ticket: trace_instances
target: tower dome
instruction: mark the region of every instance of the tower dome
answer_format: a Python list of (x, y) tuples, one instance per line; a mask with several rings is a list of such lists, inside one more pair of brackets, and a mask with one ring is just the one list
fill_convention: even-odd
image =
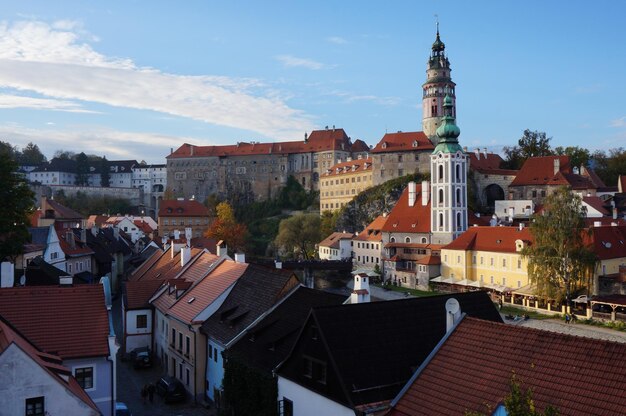
[(460, 134), (460, 128), (455, 124), (455, 119), (452, 115), (453, 101), (449, 95), (446, 95), (443, 102), (444, 114), (441, 125), (437, 128), (436, 133), (439, 139), (439, 141), (433, 152), (455, 153), (458, 151), (463, 151), (457, 139)]

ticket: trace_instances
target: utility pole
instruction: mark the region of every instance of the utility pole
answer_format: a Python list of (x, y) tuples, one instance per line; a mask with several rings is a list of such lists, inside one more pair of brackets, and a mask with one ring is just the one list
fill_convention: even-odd
[(564, 268), (564, 280), (566, 287), (566, 313), (570, 313), (571, 309), (570, 300), (570, 277), (568, 272), (569, 260), (569, 253), (566, 253), (566, 254), (563, 260), (564, 264), (563, 266)]

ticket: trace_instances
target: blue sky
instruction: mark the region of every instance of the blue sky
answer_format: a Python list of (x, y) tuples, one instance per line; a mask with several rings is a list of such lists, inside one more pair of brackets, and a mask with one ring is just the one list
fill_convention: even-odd
[(227, 144), (239, 141), (302, 140), (305, 132), (333, 125), (344, 128), (351, 137), (374, 145), (386, 132), (421, 130), (421, 85), (425, 79), (426, 63), (435, 34), (435, 14), (439, 16), (441, 34), (453, 69), (452, 76), (457, 85), (457, 112), (462, 146), (487, 148), (497, 151), (503, 146), (515, 144), (525, 128), (547, 132), (554, 146), (578, 145), (593, 150), (626, 146), (626, 32), (624, 3), (615, 1), (522, 1), (328, 1), (306, 2), (284, 1), (102, 1), (0, 1), (0, 139), (21, 147), (33, 140), (49, 158), (58, 149), (105, 155), (110, 159), (134, 159), (163, 164), (169, 151), (185, 142), (201, 145)]

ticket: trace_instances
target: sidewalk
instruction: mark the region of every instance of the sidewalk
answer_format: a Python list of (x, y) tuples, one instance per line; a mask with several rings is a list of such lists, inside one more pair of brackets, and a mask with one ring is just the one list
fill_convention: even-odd
[(515, 321), (506, 320), (503, 316), (503, 321), (508, 324), (516, 325), (539, 329), (566, 334), (591, 338), (606, 340), (623, 343), (626, 343), (626, 332), (614, 330), (609, 328), (600, 327), (578, 323), (572, 323), (568, 324), (561, 320), (557, 319), (534, 319)]
[[(393, 300), (404, 299), (409, 298), (414, 296), (401, 292), (390, 290), (386, 290), (370, 284), (370, 295), (373, 301), (380, 300)], [(352, 280), (345, 285), (352, 292), (354, 285), (354, 281)]]

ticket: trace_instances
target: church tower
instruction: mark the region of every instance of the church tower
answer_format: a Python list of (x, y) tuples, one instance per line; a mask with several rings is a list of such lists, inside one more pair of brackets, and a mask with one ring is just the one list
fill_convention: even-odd
[(428, 61), (427, 70), (427, 79), (423, 86), (423, 113), (422, 129), (425, 135), (436, 145), (438, 138), (436, 134), (436, 130), (441, 124), (444, 114), (444, 110), (443, 105), (444, 97), (449, 96), (452, 101), (451, 116), (456, 118), (455, 84), (451, 79), (451, 70), (449, 61), (445, 54), (445, 44), (441, 41), (439, 31), (439, 26), (437, 22), (437, 28), (436, 41), (433, 43), (431, 55)]
[(460, 134), (460, 129), (455, 123), (453, 98), (447, 94), (443, 100), (443, 115), (440, 126), (435, 130), (438, 138), (438, 143), (430, 157), (431, 161), (431, 193), (432, 197), (431, 212), (431, 230), (432, 234), (431, 243), (436, 244), (448, 244), (466, 230), (468, 226), (467, 197), (467, 181), (468, 157), (459, 144), (457, 139)]

